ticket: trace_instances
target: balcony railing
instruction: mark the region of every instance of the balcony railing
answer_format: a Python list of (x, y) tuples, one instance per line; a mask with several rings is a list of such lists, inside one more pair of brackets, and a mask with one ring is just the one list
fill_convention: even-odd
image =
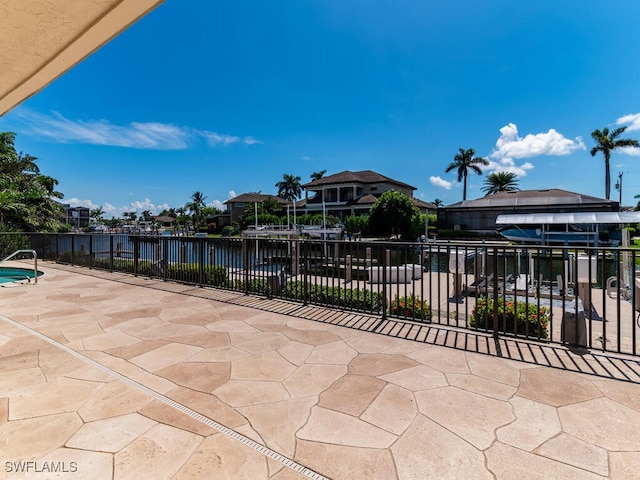
[(501, 244), (457, 242), (419, 244), (415, 243), (279, 239), (275, 238), (206, 238), (133, 235), (31, 234), (31, 246), (41, 259), (165, 280), (281, 298), (307, 305), (319, 305), (400, 320), (410, 327), (433, 323), (500, 336), (514, 337), (533, 341), (566, 344), (572, 347), (638, 355), (640, 295), (635, 272), (639, 259), (637, 250), (620, 248), (528, 247)]

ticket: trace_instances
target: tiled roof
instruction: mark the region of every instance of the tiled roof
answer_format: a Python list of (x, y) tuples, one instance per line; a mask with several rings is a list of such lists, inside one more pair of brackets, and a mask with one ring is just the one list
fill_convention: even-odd
[(477, 199), (464, 201), (453, 204), (446, 207), (447, 209), (464, 208), (486, 208), (522, 206), (520, 207), (541, 206), (570, 205), (582, 204), (580, 205), (615, 203), (613, 201), (560, 189), (543, 189), (539, 190), (527, 190), (511, 192), (500, 192)]
[(280, 197), (273, 195), (268, 194), (252, 193), (244, 193), (239, 195), (224, 202), (226, 204), (241, 202), (250, 203), (260, 203), (264, 201), (269, 199), (273, 199), (280, 203), (285, 204), (291, 203), (290, 202)]
[(377, 183), (389, 183), (393, 184), (414, 190), (417, 188), (407, 184), (390, 178), (370, 170), (366, 170), (357, 172), (345, 171), (324, 177), (301, 186), (306, 189), (312, 189), (327, 185), (358, 183), (366, 184)]
[(414, 204), (415, 205), (420, 208), (423, 208), (431, 210), (436, 210), (437, 208), (438, 207), (434, 204), (429, 202), (426, 202), (417, 198), (413, 197), (412, 200)]
[(358, 205), (372, 205), (376, 202), (378, 198), (372, 194), (368, 194), (362, 196), (357, 199), (354, 203)]

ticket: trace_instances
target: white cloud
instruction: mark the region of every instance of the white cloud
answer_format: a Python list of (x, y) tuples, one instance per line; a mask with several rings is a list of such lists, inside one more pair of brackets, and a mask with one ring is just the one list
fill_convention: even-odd
[(438, 176), (431, 176), (429, 179), (430, 183), (435, 186), (443, 188), (449, 191), (452, 187), (453, 183), (449, 181), (447, 181)]
[(500, 136), (496, 142), (496, 146), (489, 156), (489, 165), (484, 168), (485, 173), (492, 172), (507, 172), (514, 173), (521, 177), (525, 175), (535, 167), (531, 162), (525, 162), (521, 164), (516, 164), (515, 160), (540, 156), (567, 156), (578, 150), (586, 149), (581, 137), (577, 137), (573, 140), (567, 138), (552, 128), (547, 133), (528, 134), (524, 137), (519, 136), (517, 126), (513, 123), (509, 123), (500, 129)]
[(224, 203), (222, 201), (218, 200), (215, 200), (208, 205), (218, 209), (219, 210), (224, 211), (225, 209)]
[(517, 125), (510, 123), (499, 130), (501, 134), (499, 138), (496, 142), (496, 147), (489, 157), (496, 159), (509, 158), (516, 159), (529, 158), (542, 155), (553, 156), (563, 156), (568, 155), (577, 150), (585, 150), (586, 148), (580, 136), (574, 140), (568, 139), (554, 129), (550, 129), (547, 133), (529, 134), (523, 138), (518, 135)]
[(205, 131), (200, 133), (207, 141), (210, 146), (215, 146), (219, 144), (228, 145), (233, 143), (237, 143), (240, 139), (239, 137), (230, 135), (220, 134), (213, 132), (209, 132)]
[(228, 198), (226, 199), (231, 199), (237, 196), (236, 192), (234, 190), (230, 190), (228, 193)]
[(89, 200), (82, 200), (74, 197), (74, 198), (65, 199), (61, 201), (61, 203), (68, 204), (72, 207), (84, 207), (92, 209), (98, 208), (100, 206)]
[(526, 162), (520, 165), (516, 165), (512, 158), (503, 158), (498, 161), (490, 160), (488, 166), (483, 169), (484, 173), (497, 172), (506, 172), (513, 173), (521, 177), (526, 175), (528, 171), (533, 169), (534, 165), (530, 162)]
[(617, 125), (628, 125), (627, 131), (633, 131), (640, 130), (640, 112), (635, 114), (631, 114), (625, 115), (617, 119), (616, 122)]
[(628, 147), (622, 147), (616, 150), (627, 155), (634, 156), (640, 156), (640, 148)]
[(22, 133), (54, 140), (61, 143), (80, 143), (141, 149), (166, 150), (178, 150), (187, 149), (199, 139), (204, 139), (210, 147), (239, 143), (250, 145), (262, 142), (250, 136), (242, 137), (157, 122), (132, 122), (126, 125), (115, 125), (106, 120), (71, 120), (56, 111), (49, 115), (36, 112), (21, 107), (16, 109), (18, 124), (16, 130)]
[(258, 144), (262, 144), (263, 142), (256, 139), (251, 136), (247, 136), (242, 139), (242, 143), (248, 145)]

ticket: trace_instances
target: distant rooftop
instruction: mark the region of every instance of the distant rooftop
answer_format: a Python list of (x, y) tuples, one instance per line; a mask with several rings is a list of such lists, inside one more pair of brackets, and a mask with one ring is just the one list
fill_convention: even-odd
[(378, 183), (390, 183), (413, 190), (417, 188), (407, 184), (390, 178), (370, 170), (353, 172), (351, 171), (345, 171), (324, 177), (301, 186), (306, 189), (312, 189), (327, 185), (357, 183), (367, 184)]
[(290, 203), (289, 201), (278, 196), (269, 194), (253, 193), (244, 193), (239, 195), (224, 202), (225, 204), (241, 202), (250, 203), (260, 203), (266, 200), (273, 199), (279, 203), (286, 204)]
[(453, 204), (446, 207), (447, 209), (464, 208), (479, 208), (541, 206), (574, 205), (579, 204), (583, 205), (596, 204), (613, 204), (617, 202), (588, 195), (552, 188), (553, 189), (526, 190), (511, 192), (500, 192), (477, 199), (464, 201)]

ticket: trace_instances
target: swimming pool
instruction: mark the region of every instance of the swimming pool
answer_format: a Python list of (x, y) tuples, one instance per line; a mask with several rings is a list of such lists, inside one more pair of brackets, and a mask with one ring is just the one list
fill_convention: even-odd
[[(7, 283), (17, 282), (19, 281), (30, 280), (34, 278), (34, 270), (25, 268), (4, 267), (0, 267), (0, 284)], [(39, 271), (37, 272), (39, 277), (44, 273)]]

